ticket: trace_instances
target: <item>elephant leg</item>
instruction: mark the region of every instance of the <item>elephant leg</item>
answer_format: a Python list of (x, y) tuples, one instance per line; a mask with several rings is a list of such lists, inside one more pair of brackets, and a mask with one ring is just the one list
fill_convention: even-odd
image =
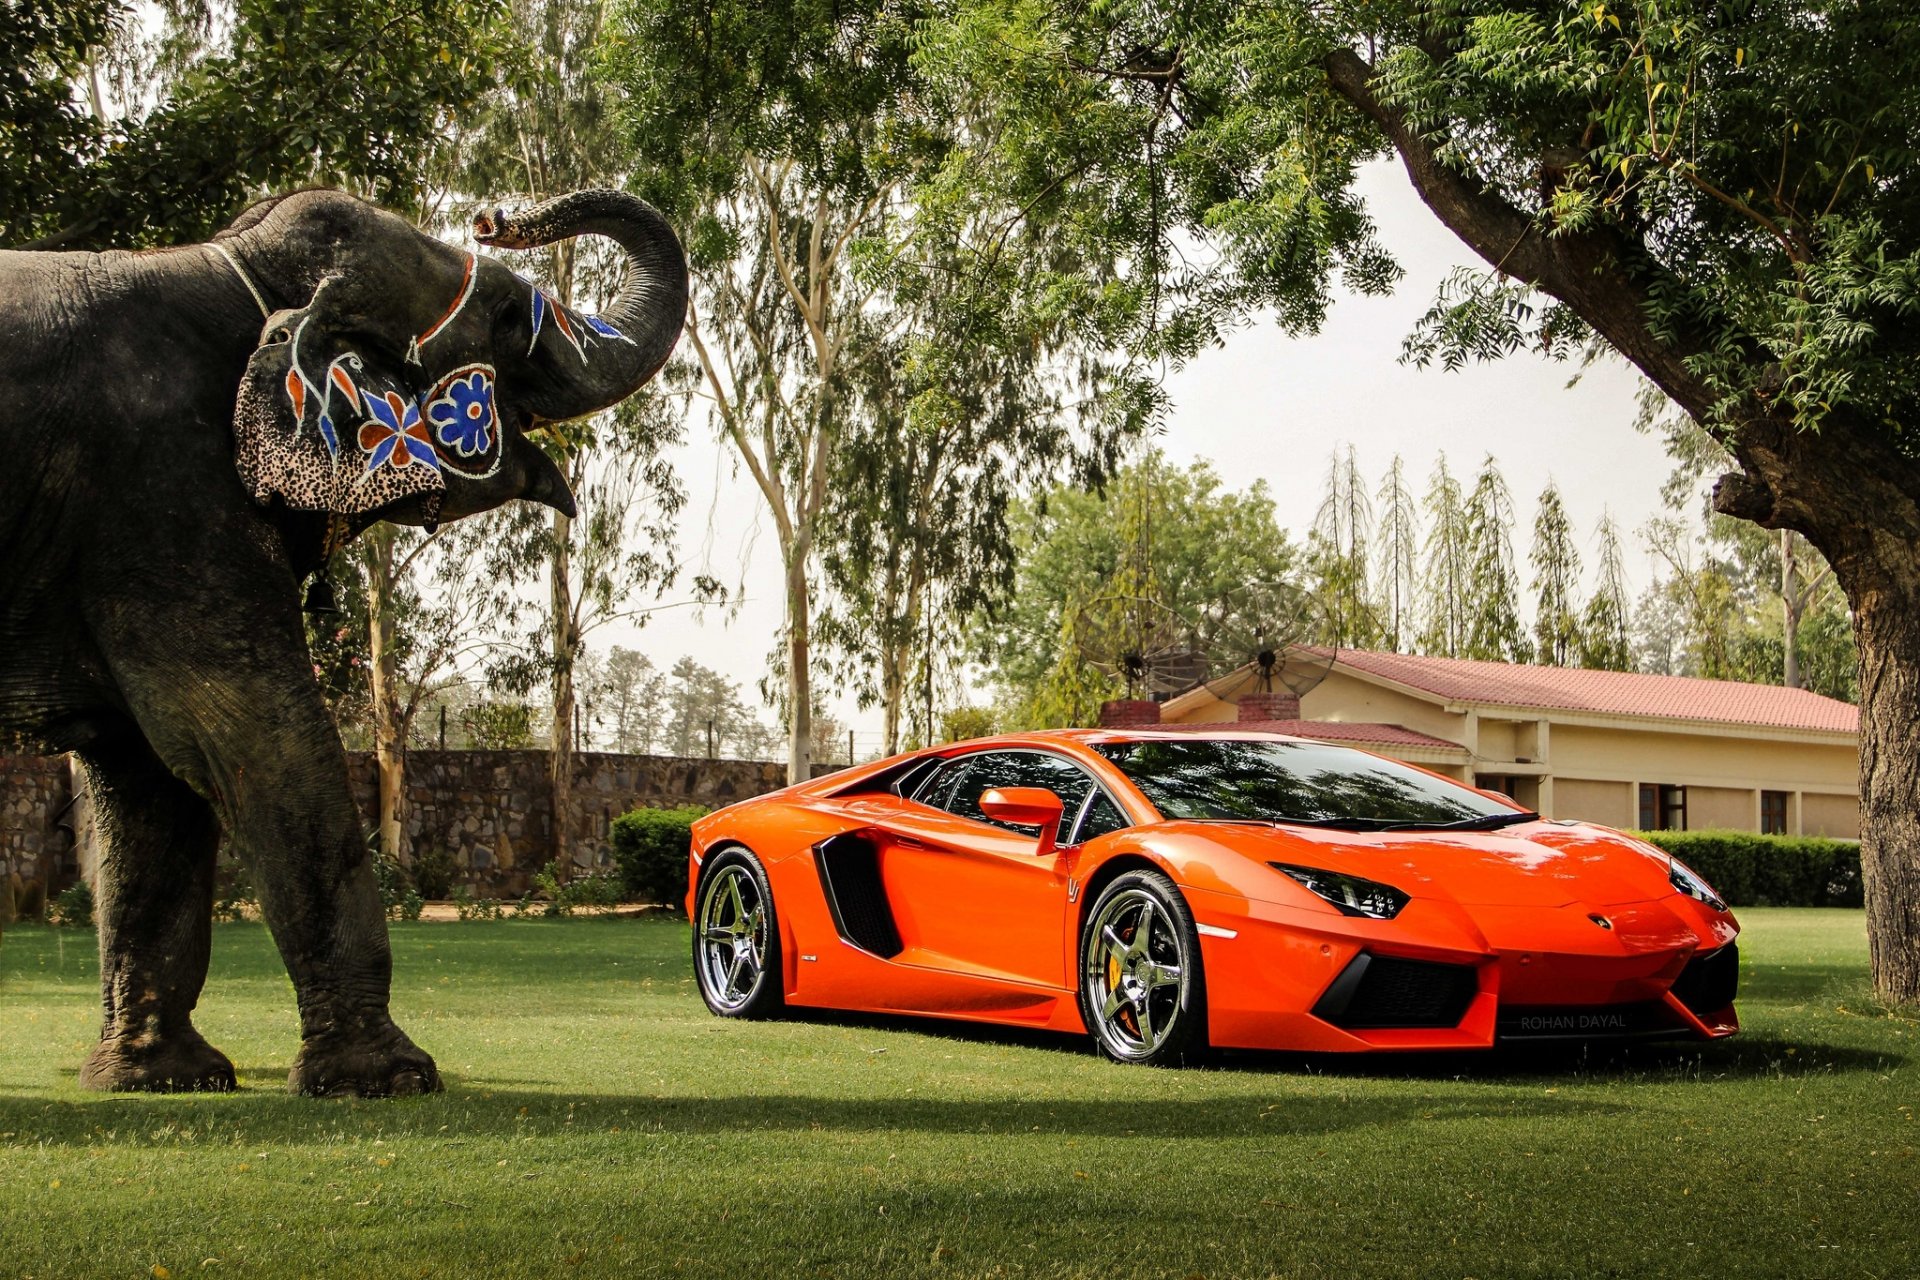
[(391, 958), (385, 917), (361, 818), (351, 796), (344, 754), (315, 686), (297, 667), (292, 691), (283, 691), (269, 730), (256, 727), (240, 735), (242, 742), (221, 749), (221, 789), (235, 846), (251, 867), (262, 910), (295, 986), (303, 1041), (288, 1079), (291, 1090), (309, 1095), (378, 1097), (437, 1091), (441, 1086), (434, 1062), (389, 1017)]
[[(285, 582), (283, 591), (227, 595), (220, 583), (201, 582), (172, 600), (145, 599), (137, 627), (119, 627), (119, 612), (104, 618), (116, 676), (138, 722), (163, 762), (210, 801), (252, 874), (261, 909), (294, 984), (303, 1042), (290, 1073), (290, 1089), (304, 1094), (378, 1096), (427, 1092), (441, 1087), (434, 1062), (388, 1016), (391, 959), (385, 919), (340, 740), (315, 682), (286, 569), (265, 564), (242, 584)], [(228, 565), (244, 558), (248, 547), (243, 541), (226, 548)]]
[(104, 1017), (100, 1040), (80, 1071), (81, 1086), (100, 1090), (227, 1091), (236, 1087), (230, 1060), (201, 1037), (191, 1020), (209, 965), (211, 910), (218, 831), (210, 805), (168, 772), (138, 736), (126, 736), (81, 752), (96, 810), (100, 850), (97, 872), (96, 914), (99, 930)]

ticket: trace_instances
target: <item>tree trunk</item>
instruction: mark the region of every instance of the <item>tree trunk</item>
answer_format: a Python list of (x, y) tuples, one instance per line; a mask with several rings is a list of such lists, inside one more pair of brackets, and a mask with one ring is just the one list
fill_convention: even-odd
[[(573, 872), (571, 832), (571, 787), (574, 758), (574, 712), (575, 704), (574, 665), (578, 650), (571, 585), (571, 519), (556, 511), (552, 521), (552, 551), (550, 563), (550, 602), (552, 678), (549, 778), (551, 846), (558, 876), (564, 883)], [(574, 470), (570, 458), (567, 471)]]
[(808, 780), (811, 775), (812, 741), (810, 663), (810, 592), (805, 553), (798, 546), (789, 553), (787, 568), (787, 638), (789, 721), (788, 782), (792, 785)]
[(408, 861), (404, 824), (405, 786), (405, 728), (400, 700), (394, 592), (394, 527), (381, 522), (365, 533), (369, 610), (369, 677), (378, 789), (378, 830), (381, 855), (403, 863)]
[(1920, 753), (1915, 750), (1915, 726), (1920, 723), (1920, 549), (1909, 547), (1901, 565), (1886, 567), (1880, 590), (1853, 595), (1860, 664), (1861, 719), (1860, 744), (1861, 857), (1873, 979), (1878, 996), (1893, 1003), (1920, 1003)]

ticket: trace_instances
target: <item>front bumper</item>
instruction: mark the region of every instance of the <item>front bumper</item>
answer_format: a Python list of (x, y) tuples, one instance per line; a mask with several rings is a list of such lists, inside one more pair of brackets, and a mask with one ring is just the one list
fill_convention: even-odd
[(1188, 890), (1189, 899), (1202, 928), (1202, 957), (1207, 978), (1209, 1039), (1219, 1047), (1341, 1052), (1488, 1048), (1505, 1041), (1677, 1037), (1719, 1038), (1739, 1030), (1732, 1004), (1738, 971), (1732, 918), (1684, 898), (1601, 908), (1576, 903), (1562, 908), (1470, 907), (1417, 898), (1392, 921), (1378, 921)]

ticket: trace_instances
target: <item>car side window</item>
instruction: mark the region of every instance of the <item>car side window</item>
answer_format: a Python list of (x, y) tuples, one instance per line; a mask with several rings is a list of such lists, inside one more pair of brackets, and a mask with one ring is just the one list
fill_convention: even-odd
[(997, 822), (983, 812), (978, 804), (983, 791), (996, 788), (1039, 787), (1053, 791), (1061, 797), (1065, 813), (1071, 818), (1085, 798), (1092, 781), (1086, 772), (1063, 758), (1039, 751), (985, 752), (956, 761), (958, 768), (949, 784), (945, 771), (934, 783), (931, 794), (921, 797), (922, 802), (943, 808), (955, 815), (1027, 834), (1037, 834), (1037, 828)]
[(1072, 837), (1074, 844), (1083, 843), (1114, 831), (1121, 830), (1134, 825), (1104, 790), (1096, 788), (1088, 807)]

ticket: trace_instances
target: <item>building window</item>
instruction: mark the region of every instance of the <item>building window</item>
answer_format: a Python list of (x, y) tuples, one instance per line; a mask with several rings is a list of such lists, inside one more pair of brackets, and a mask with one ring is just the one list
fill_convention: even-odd
[(1642, 783), (1639, 788), (1639, 825), (1642, 830), (1686, 830), (1686, 787), (1674, 785)]
[(1762, 791), (1760, 799), (1760, 833), (1784, 835), (1788, 833), (1788, 793), (1779, 791)]

